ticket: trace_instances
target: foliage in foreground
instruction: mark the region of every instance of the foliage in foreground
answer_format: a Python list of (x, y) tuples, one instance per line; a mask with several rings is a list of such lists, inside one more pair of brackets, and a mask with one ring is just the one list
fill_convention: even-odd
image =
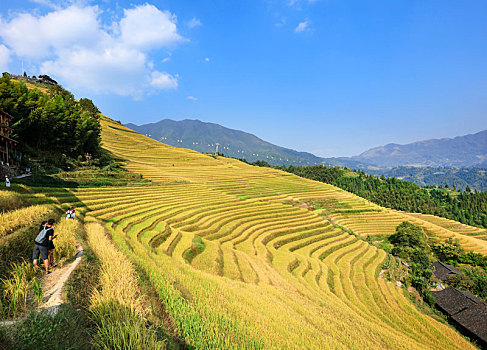
[(89, 329), (90, 325), (89, 320), (82, 311), (74, 309), (70, 304), (64, 304), (59, 307), (57, 314), (52, 315), (45, 311), (38, 312), (34, 311), (28, 314), (26, 319), (17, 327), (10, 330), (0, 329), (0, 339), (8, 349), (30, 350), (31, 349), (49, 349), (56, 350), (73, 349), (82, 350), (91, 348)]
[(34, 297), (38, 302), (42, 297), (42, 292), (39, 281), (36, 277), (35, 271), (30, 261), (24, 261), (20, 263), (13, 263), (8, 278), (2, 279), (0, 286), (1, 295), (0, 296), (0, 316), (3, 318), (14, 318), (19, 316), (25, 311), (27, 306), (29, 293), (32, 292)]

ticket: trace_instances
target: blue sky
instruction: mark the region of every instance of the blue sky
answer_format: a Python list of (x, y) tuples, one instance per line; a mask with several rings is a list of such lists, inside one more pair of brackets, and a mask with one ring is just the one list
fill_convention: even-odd
[(0, 70), (21, 73), (22, 62), (29, 75), (49, 74), (78, 96), (91, 98), (103, 113), (117, 120), (141, 124), (165, 119), (198, 119), (249, 132), (275, 144), (324, 156), (350, 156), (387, 142), (406, 143), (424, 139), (458, 136), (487, 129), (487, 1), (348, 1), (344, 0), (152, 1), (93, 1), (17, 0), (0, 2)]

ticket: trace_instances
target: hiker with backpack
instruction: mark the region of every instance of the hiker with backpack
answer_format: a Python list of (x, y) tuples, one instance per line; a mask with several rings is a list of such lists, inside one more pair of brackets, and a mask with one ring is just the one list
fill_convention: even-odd
[(35, 244), (33, 252), (33, 264), (35, 268), (38, 263), (39, 255), (40, 255), (45, 267), (46, 274), (50, 274), (49, 267), (49, 252), (50, 242), (57, 236), (54, 233), (54, 219), (50, 219), (43, 225), (41, 225), (41, 229), (39, 233), (35, 239)]

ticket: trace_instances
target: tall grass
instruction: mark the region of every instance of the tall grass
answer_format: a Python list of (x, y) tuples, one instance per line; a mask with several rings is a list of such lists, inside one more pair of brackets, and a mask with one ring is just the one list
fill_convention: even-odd
[(0, 213), (0, 237), (4, 236), (20, 228), (31, 224), (36, 221), (40, 221), (43, 217), (50, 212), (50, 208), (45, 205), (35, 205), (7, 212)]
[(54, 260), (59, 263), (64, 259), (69, 259), (73, 257), (76, 253), (76, 233), (81, 230), (81, 225), (79, 221), (75, 220), (61, 220), (60, 223), (56, 225), (55, 229), (55, 233), (57, 236), (54, 240), (55, 247), (54, 254)]
[(12, 264), (12, 268), (8, 277), (1, 280), (0, 312), (3, 317), (16, 317), (25, 311), (27, 304), (29, 292), (32, 291), (35, 298), (38, 302), (42, 297), (42, 291), (39, 282), (35, 276), (35, 272), (30, 262), (24, 260), (23, 262)]
[(164, 343), (158, 341), (154, 329), (146, 326), (146, 318), (148, 311), (144, 306), (138, 285), (136, 272), (131, 264), (123, 254), (119, 252), (106, 236), (103, 227), (97, 223), (91, 223), (86, 226), (86, 230), (88, 243), (98, 257), (101, 265), (100, 282), (100, 288), (93, 291), (90, 309), (94, 320), (98, 328), (94, 343), (94, 347), (98, 349), (164, 349)]
[(26, 205), (26, 203), (20, 194), (16, 192), (4, 190), (0, 190), (0, 212), (4, 212), (12, 210), (18, 209)]

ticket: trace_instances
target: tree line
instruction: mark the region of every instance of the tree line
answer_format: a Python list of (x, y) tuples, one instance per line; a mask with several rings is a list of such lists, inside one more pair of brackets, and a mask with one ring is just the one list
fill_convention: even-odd
[(99, 120), (99, 110), (90, 99), (75, 100), (73, 95), (58, 85), (50, 86), (46, 94), (38, 89), (29, 89), (23, 80), (18, 82), (11, 79), (5, 72), (0, 79), (0, 108), (14, 118), (10, 121), (11, 131), (11, 137), (19, 141), (23, 151), (37, 156), (41, 153), (75, 158), (81, 155), (89, 154), (96, 157), (101, 153), (101, 128)]

